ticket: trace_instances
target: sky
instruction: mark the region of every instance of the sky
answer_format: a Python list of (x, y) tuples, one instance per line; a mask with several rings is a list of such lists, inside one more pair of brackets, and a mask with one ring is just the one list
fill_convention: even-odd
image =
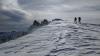
[(18, 2), (22, 8), (23, 7), (26, 11), (27, 10), (31, 12), (33, 12), (33, 14), (37, 14), (39, 16), (40, 15), (45, 17), (48, 16), (63, 17), (72, 17), (76, 16), (89, 17), (98, 17), (99, 19), (100, 15), (99, 17), (100, 9), (100, 0), (19, 0)]
[[(83, 19), (99, 19), (100, 17), (100, 0), (0, 0), (0, 31), (3, 30), (1, 31), (6, 30), (12, 30), (19, 29), (19, 27), (21, 28), (23, 29), (24, 28), (29, 26), (27, 25), (30, 25), (34, 19), (41, 20), (45, 18), (50, 19), (56, 18), (71, 19), (75, 17), (79, 17), (79, 16), (83, 18)], [(20, 26), (24, 26), (22, 27), (20, 27)], [(97, 21), (100, 22), (97, 20), (95, 22)]]

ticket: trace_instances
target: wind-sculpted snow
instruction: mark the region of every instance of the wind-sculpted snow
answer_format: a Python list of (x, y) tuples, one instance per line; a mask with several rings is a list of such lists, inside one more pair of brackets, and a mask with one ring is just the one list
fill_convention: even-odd
[(99, 38), (100, 34), (100, 25), (92, 24), (85, 23), (81, 24), (74, 24), (70, 22), (60, 21), (55, 22), (55, 21), (46, 26), (44, 26), (32, 32), (32, 33), (15, 40), (13, 40), (3, 44), (0, 44), (0, 56), (100, 56), (100, 36)]

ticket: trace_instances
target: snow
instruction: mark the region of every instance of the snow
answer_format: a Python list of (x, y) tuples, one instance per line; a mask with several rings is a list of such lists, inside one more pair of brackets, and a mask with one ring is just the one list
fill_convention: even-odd
[(55, 23), (55, 21), (49, 24), (50, 25), (44, 26), (42, 27), (37, 29), (31, 33), (27, 35), (22, 37), (15, 40), (12, 40), (8, 42), (1, 44), (0, 45), (0, 56), (100, 56), (100, 32), (99, 28), (100, 30), (100, 25), (86, 23), (80, 24), (74, 24), (70, 22), (62, 21), (56, 21)]

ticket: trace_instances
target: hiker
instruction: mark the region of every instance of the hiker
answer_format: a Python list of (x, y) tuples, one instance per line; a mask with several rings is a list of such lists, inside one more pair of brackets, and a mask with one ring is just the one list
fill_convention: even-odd
[(81, 17), (78, 17), (78, 21), (80, 25), (81, 23)]
[(77, 24), (77, 18), (75, 16), (74, 21), (74, 23)]

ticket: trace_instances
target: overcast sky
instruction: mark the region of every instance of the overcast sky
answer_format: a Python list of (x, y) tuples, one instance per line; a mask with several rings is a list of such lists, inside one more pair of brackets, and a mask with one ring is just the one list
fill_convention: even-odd
[(10, 30), (13, 26), (13, 24), (15, 28), (20, 25), (27, 26), (24, 24), (26, 24), (33, 20), (34, 19), (50, 18), (48, 19), (57, 18), (63, 18), (68, 19), (72, 18), (76, 16), (76, 17), (80, 16), (84, 18), (99, 19), (100, 17), (100, 0), (0, 0), (0, 29), (2, 29), (7, 28), (7, 30), (8, 30), (7, 26), (8, 28), (8, 25)]
[(41, 15), (48, 16), (64, 17), (66, 17), (78, 16), (89, 17), (98, 17), (99, 19), (100, 9), (100, 0), (18, 0), (19, 5), (26, 10), (30, 11), (31, 13), (33, 10), (33, 14)]

